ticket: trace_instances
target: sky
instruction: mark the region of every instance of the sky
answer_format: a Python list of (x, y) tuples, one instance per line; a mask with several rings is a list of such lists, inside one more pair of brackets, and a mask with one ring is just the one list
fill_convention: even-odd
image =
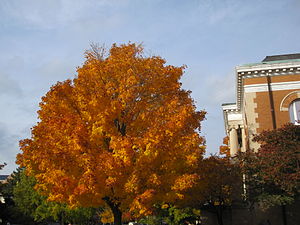
[(84, 51), (90, 48), (90, 44), (95, 43), (109, 47), (114, 43), (120, 44), (129, 42), (142, 43), (147, 55), (158, 55), (167, 60), (167, 64), (178, 66), (187, 65), (182, 81), (183, 88), (193, 91), (191, 95), (196, 103), (197, 109), (207, 111), (207, 118), (202, 124), (201, 135), (206, 138), (207, 155), (217, 153), (225, 133), (221, 103), (235, 102), (235, 66), (247, 63), (259, 62), (267, 55), (300, 53), (300, 0), (253, 0), (249, 1), (237, 0), (42, 0), (0, 0), (0, 163), (6, 162), (7, 164), (0, 174), (9, 174), (16, 168), (15, 161), (16, 154), (20, 153), (18, 145), (19, 140), (30, 137), (30, 128), (36, 124), (38, 107), (40, 100), (54, 83), (75, 77), (77, 67), (84, 63)]

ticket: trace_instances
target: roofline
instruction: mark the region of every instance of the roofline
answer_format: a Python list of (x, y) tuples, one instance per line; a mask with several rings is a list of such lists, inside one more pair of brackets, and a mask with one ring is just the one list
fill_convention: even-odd
[(300, 63), (300, 59), (298, 60), (288, 60), (276, 61), (272, 61), (272, 63), (266, 62), (261, 63), (247, 64), (236, 66), (236, 70), (239, 72), (251, 71), (260, 70), (267, 70), (277, 68), (296, 67), (298, 67)]
[(231, 105), (235, 105), (237, 103), (223, 103), (222, 106)]
[(237, 104), (235, 103), (224, 103), (226, 104), (222, 104), (222, 109), (225, 111), (236, 111), (237, 107)]
[(289, 60), (300, 59), (300, 53), (290, 53), (288, 54), (283, 54), (275, 55), (267, 56), (261, 61), (264, 62), (278, 61), (281, 60)]

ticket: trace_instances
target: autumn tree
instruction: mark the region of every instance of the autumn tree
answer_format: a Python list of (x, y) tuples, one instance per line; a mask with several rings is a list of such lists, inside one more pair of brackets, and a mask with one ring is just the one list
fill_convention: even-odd
[(23, 153), (18, 155), (18, 163), (26, 168), (28, 174), (35, 177), (38, 183), (35, 187), (46, 195), (50, 201), (65, 202), (71, 206), (99, 206), (105, 204), (112, 210), (115, 224), (121, 224), (122, 212), (129, 211), (137, 215), (145, 215), (150, 214), (153, 203), (162, 201), (171, 202), (175, 199), (185, 197), (178, 192), (190, 188), (198, 177), (196, 170), (204, 151), (203, 138), (199, 136), (200, 124), (206, 114), (202, 111), (197, 111), (189, 91), (183, 90), (179, 81), (184, 71), (184, 66), (178, 67), (167, 65), (165, 60), (157, 56), (145, 57), (142, 46), (131, 44), (118, 46), (114, 44), (108, 53), (94, 46), (91, 51), (86, 51), (86, 61), (77, 71), (77, 76), (72, 80), (56, 83), (42, 99), (38, 113), (40, 121), (32, 129), (32, 138), (20, 141), (20, 148)]

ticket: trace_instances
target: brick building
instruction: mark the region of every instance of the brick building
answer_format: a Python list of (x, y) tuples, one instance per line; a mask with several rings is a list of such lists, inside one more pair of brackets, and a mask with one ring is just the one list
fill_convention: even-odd
[(236, 67), (236, 73), (237, 89), (236, 87), (237, 103), (222, 104), (226, 132), (229, 137), (231, 156), (235, 155), (238, 150), (245, 151), (249, 149), (257, 150), (259, 146), (257, 143), (251, 141), (254, 135), (264, 130), (274, 129), (280, 127), (284, 124), (290, 122), (300, 125), (300, 54), (295, 54), (268, 56), (260, 63), (242, 65)]

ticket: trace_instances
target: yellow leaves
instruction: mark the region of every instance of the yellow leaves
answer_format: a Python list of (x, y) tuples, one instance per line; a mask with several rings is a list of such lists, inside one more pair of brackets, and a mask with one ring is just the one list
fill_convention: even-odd
[(185, 196), (183, 194), (177, 193), (176, 194), (177, 198), (181, 200), (184, 199)]
[(155, 192), (153, 189), (148, 189), (143, 192), (145, 193), (142, 193), (142, 194), (138, 196), (139, 201), (142, 202), (147, 202), (147, 200), (152, 198)]
[(197, 154), (191, 154), (186, 156), (187, 162), (188, 165), (193, 166), (197, 166), (197, 162), (199, 161), (199, 157), (197, 157)]
[(169, 205), (167, 204), (163, 204), (161, 207), (161, 209), (165, 209), (169, 208)]
[(136, 76), (134, 74), (133, 70), (130, 68), (127, 72), (129, 76), (126, 80), (127, 85), (127, 89), (128, 88), (132, 87), (137, 84), (138, 81)]
[(20, 142), (20, 147), (23, 153), (18, 156), (18, 163), (27, 168), (30, 173), (38, 177), (39, 187), (49, 193), (52, 199), (58, 199), (76, 205), (101, 204), (102, 197), (108, 197), (112, 199), (123, 199), (119, 206), (124, 209), (131, 208), (139, 214), (146, 214), (151, 211), (149, 205), (155, 201), (162, 201), (166, 198), (171, 201), (178, 197), (182, 197), (180, 191), (185, 191), (193, 185), (196, 179), (194, 175), (196, 167), (204, 153), (203, 140), (196, 131), (200, 127), (200, 123), (204, 118), (205, 112), (196, 112), (194, 104), (187, 91), (181, 89), (179, 80), (183, 73), (184, 67), (167, 66), (165, 60), (160, 57), (145, 57), (141, 46), (132, 44), (118, 46), (114, 44), (106, 58), (102, 53), (86, 52), (86, 62), (77, 70), (78, 76), (72, 80), (56, 83), (42, 99), (39, 112), (40, 121), (32, 130), (32, 138)]
[(153, 173), (149, 178), (148, 182), (151, 184), (158, 186), (161, 184), (161, 180), (157, 174)]
[(165, 131), (167, 135), (172, 136), (173, 136), (173, 132), (169, 131), (171, 130), (167, 130)]
[(113, 223), (114, 221), (113, 213), (112, 212), (109, 208), (105, 208), (103, 212), (99, 213), (101, 220), (101, 222), (105, 224), (109, 223)]
[(105, 180), (107, 181), (105, 182), (107, 186), (114, 186), (115, 182), (116, 184), (117, 179), (113, 177), (109, 177)]
[(129, 179), (127, 183), (125, 185), (125, 191), (128, 193), (136, 193), (138, 189), (138, 178), (137, 176), (133, 174)]
[(151, 153), (153, 153), (153, 148), (151, 144), (152, 143), (148, 143), (146, 146), (144, 153), (145, 156), (150, 156)]
[(153, 206), (150, 204), (155, 192), (153, 189), (146, 189), (142, 194), (137, 196), (133, 201), (131, 205), (130, 210), (132, 212), (138, 212), (139, 215), (148, 215), (152, 213), (151, 209), (148, 205)]
[(144, 215), (145, 216), (153, 214), (152, 213), (152, 212), (149, 208), (145, 207), (144, 207), (140, 209), (138, 214), (143, 216)]
[(189, 188), (190, 188), (196, 183), (199, 178), (200, 177), (196, 174), (184, 174), (176, 179), (175, 183), (172, 188), (172, 190), (177, 191), (184, 191)]
[(63, 194), (51, 194), (48, 196), (48, 200), (51, 201), (57, 202), (61, 202), (65, 199), (64, 198)]

